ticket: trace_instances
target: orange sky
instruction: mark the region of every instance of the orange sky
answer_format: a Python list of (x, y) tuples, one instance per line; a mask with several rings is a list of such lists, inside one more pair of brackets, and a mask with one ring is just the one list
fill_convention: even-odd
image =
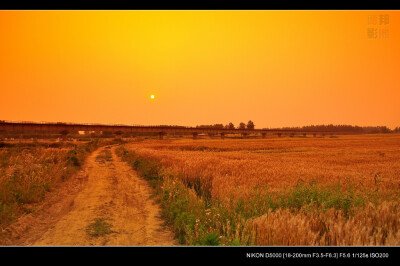
[[(82, 122), (156, 125), (163, 124), (192, 126), (206, 124), (254, 121), (256, 128), (321, 124), (343, 124), (400, 126), (400, 11), (0, 11), (0, 119), (10, 120)], [(368, 16), (389, 14), (388, 24), (369, 24)], [(370, 28), (378, 30), (376, 38), (367, 35)], [(155, 94), (155, 100), (150, 99), (150, 94)]]

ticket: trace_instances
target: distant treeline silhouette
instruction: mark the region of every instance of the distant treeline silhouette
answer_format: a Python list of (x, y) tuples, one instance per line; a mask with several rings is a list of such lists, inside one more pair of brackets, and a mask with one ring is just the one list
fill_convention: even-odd
[[(205, 125), (199, 125), (195, 127), (197, 128), (207, 128), (224, 129), (237, 129), (231, 121), (230, 123), (224, 126), (223, 124)], [(255, 127), (254, 123), (253, 123), (250, 119), (246, 125), (244, 122), (241, 122), (237, 128), (238, 129), (254, 129)]]
[[(337, 125), (329, 124), (327, 125), (313, 125), (298, 127), (291, 127), (269, 128), (261, 128), (264, 129), (285, 130), (308, 131), (317, 131), (315, 132), (322, 131), (344, 132), (365, 133), (400, 133), (400, 127), (397, 127), (393, 130), (392, 130), (386, 126), (366, 126), (360, 127), (362, 126), (344, 125)], [(195, 127), (199, 128), (232, 129), (238, 128), (239, 129), (254, 129), (255, 127), (254, 123), (251, 120), (246, 124), (242, 122), (236, 128), (232, 122), (226, 125), (221, 124), (207, 125), (199, 125)]]
[(299, 127), (283, 127), (278, 129), (292, 130), (317, 131), (323, 131), (344, 132), (365, 133), (389, 133), (393, 132), (392, 130), (385, 126), (368, 126), (360, 127), (362, 126), (342, 125), (336, 125), (331, 124), (327, 125), (314, 125)]

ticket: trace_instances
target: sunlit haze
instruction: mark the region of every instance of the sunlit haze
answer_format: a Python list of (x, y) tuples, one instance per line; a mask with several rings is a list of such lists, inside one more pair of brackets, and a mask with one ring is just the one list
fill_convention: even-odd
[[(197, 126), (195, 125), (233, 122), (236, 126), (241, 122), (254, 121), (256, 128), (309, 125), (314, 124), (348, 124), (364, 126), (385, 125), (392, 128), (400, 125), (400, 13), (396, 11), (0, 11), (0, 119), (34, 121)], [(371, 22), (373, 16), (380, 19)]]

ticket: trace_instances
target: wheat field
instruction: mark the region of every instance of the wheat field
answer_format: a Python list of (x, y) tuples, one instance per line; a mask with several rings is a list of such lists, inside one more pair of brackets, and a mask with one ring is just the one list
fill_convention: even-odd
[(254, 139), (187, 139), (158, 141), (154, 140), (137, 141), (125, 146), (122, 156), (146, 177), (152, 179), (151, 175), (157, 176), (161, 181), (158, 190), (169, 218), (180, 236), (181, 242), (187, 244), (256, 245), (400, 245), (399, 225), (400, 221), (399, 196), (400, 182), (400, 136), (396, 134), (336, 136), (320, 138), (307, 137)]

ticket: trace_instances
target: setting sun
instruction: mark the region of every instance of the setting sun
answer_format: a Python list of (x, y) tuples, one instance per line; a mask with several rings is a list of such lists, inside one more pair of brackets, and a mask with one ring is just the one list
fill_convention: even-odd
[(152, 99), (156, 98), (155, 97), (153, 94), (149, 97)]

